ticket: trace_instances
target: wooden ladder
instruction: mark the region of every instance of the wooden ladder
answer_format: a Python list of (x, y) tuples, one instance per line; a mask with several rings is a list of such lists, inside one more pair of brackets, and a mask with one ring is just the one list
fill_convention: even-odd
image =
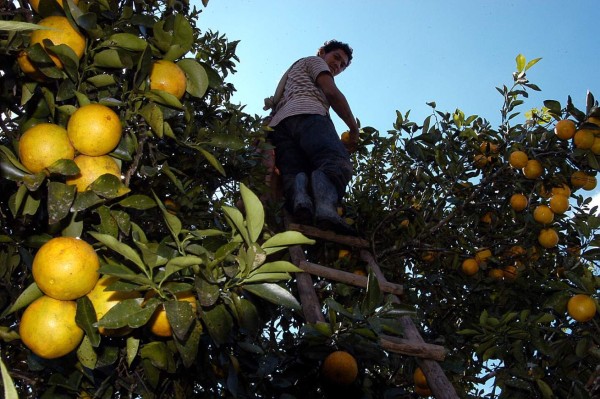
[[(446, 376), (438, 362), (444, 360), (446, 353), (445, 347), (425, 343), (412, 319), (408, 316), (401, 316), (399, 321), (404, 331), (405, 338), (384, 335), (380, 335), (379, 342), (384, 350), (414, 357), (427, 378), (428, 384), (435, 398), (440, 399), (457, 399), (458, 395)], [(339, 282), (360, 287), (367, 288), (367, 277), (348, 272), (337, 270), (307, 261), (305, 253), (302, 247), (298, 245), (290, 247), (289, 251), (292, 262), (306, 272), (296, 274), (296, 280), (301, 304), (305, 319), (308, 323), (325, 322), (325, 317), (322, 312), (322, 307), (315, 289), (312, 275)], [(321, 230), (316, 227), (296, 224), (291, 222), (290, 217), (286, 214), (284, 218), (286, 229), (298, 231), (307, 236), (341, 244), (360, 250), (360, 259), (366, 262), (377, 278), (382, 291), (390, 294), (393, 302), (400, 303), (399, 297), (403, 292), (403, 286), (387, 281), (380, 268), (372, 255), (368, 250), (370, 246), (368, 241), (360, 238), (335, 234), (334, 232)]]

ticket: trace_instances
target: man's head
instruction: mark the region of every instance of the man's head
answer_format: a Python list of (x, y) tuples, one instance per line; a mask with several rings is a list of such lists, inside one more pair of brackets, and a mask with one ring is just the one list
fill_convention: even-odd
[(353, 50), (348, 44), (335, 40), (332, 40), (325, 42), (323, 46), (319, 48), (317, 55), (324, 59), (329, 66), (331, 71), (334, 76), (342, 72), (351, 63)]

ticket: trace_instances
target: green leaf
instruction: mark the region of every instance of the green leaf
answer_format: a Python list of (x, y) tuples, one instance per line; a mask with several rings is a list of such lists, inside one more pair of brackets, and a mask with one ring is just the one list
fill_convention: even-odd
[(516, 67), (518, 72), (523, 72), (525, 69), (526, 61), (525, 57), (521, 54), (518, 54), (516, 58)]
[(249, 238), (252, 243), (257, 241), (261, 233), (264, 226), (264, 209), (260, 200), (245, 184), (241, 183), (240, 186), (240, 190), (246, 213), (246, 224), (249, 234)]
[(201, 323), (195, 322), (189, 334), (185, 340), (181, 340), (176, 337), (174, 339), (175, 344), (183, 362), (184, 367), (188, 368), (192, 366), (196, 360), (201, 336), (203, 331)]
[(127, 245), (122, 243), (115, 238), (109, 235), (93, 232), (89, 233), (97, 240), (106, 246), (110, 249), (118, 253), (138, 266), (142, 271), (147, 272), (146, 267), (143, 262), (138, 253), (132, 248)]
[(97, 321), (95, 310), (91, 301), (86, 295), (77, 299), (76, 322), (84, 331), (89, 340), (90, 345), (97, 348), (100, 343), (100, 335), (97, 328), (93, 326)]
[(368, 277), (367, 289), (363, 300), (361, 304), (361, 308), (364, 314), (368, 314), (374, 312), (377, 307), (381, 306), (383, 299), (383, 295), (380, 289), (378, 280), (372, 270), (370, 270)]
[(116, 81), (113, 75), (105, 74), (101, 74), (93, 76), (87, 79), (87, 83), (88, 82), (97, 88), (103, 88), (109, 86), (115, 85)]
[(243, 238), (245, 242), (249, 245), (252, 243), (250, 240), (248, 231), (245, 225), (244, 219), (242, 214), (237, 208), (229, 206), (223, 205), (222, 209), (231, 225)]
[(273, 262), (266, 263), (254, 270), (249, 274), (249, 278), (250, 277), (257, 274), (266, 273), (289, 273), (293, 272), (297, 273), (300, 272), (305, 272), (290, 262), (286, 261), (275, 261)]
[(201, 265), (203, 262), (203, 260), (197, 256), (187, 255), (188, 256), (183, 256), (171, 258), (167, 263), (165, 267), (165, 273), (162, 281), (166, 280), (169, 276), (185, 268), (196, 265)]
[(150, 126), (153, 131), (157, 137), (162, 138), (163, 134), (163, 130), (164, 122), (162, 110), (160, 108), (157, 104), (150, 102), (140, 109), (139, 113)]
[(549, 399), (554, 398), (554, 394), (550, 386), (541, 379), (536, 379), (536, 383), (544, 399)]
[(77, 357), (83, 366), (91, 370), (95, 369), (98, 359), (98, 357), (91, 342), (89, 337), (86, 335), (83, 339), (77, 350)]
[[(14, 383), (2, 359), (0, 357), (0, 369), (2, 377), (2, 381), (4, 388), (4, 399), (19, 399), (18, 394), (14, 385)], [(1, 24), (0, 27), (1, 29)]]
[(126, 341), (127, 362), (128, 366), (132, 366), (131, 365), (135, 359), (138, 353), (140, 344), (140, 339), (132, 336), (129, 336)]
[(155, 201), (151, 198), (145, 195), (135, 194), (129, 196), (118, 202), (122, 207), (135, 209), (139, 210), (143, 210), (150, 209), (157, 206)]
[(258, 273), (250, 276), (242, 280), (244, 284), (268, 282), (274, 283), (272, 282), (286, 281), (292, 278), (288, 273)]
[(175, 336), (181, 340), (185, 340), (189, 330), (196, 319), (194, 308), (192, 306), (189, 302), (185, 301), (171, 300), (173, 301), (166, 301), (163, 305), (166, 311), (167, 318)]
[(259, 332), (260, 328), (258, 312), (254, 304), (245, 298), (241, 298), (234, 293), (232, 294), (233, 304), (235, 309), (234, 313), (240, 327), (245, 330), (251, 336), (256, 336)]
[(118, 47), (130, 51), (140, 52), (146, 49), (148, 45), (147, 41), (135, 35), (128, 33), (116, 33), (112, 35), (107, 40), (100, 45), (102, 47)]
[(215, 158), (213, 154), (207, 151), (200, 147), (195, 146), (197, 147), (196, 148), (207, 160), (222, 176), (226, 176), (226, 173), (223, 167), (219, 161)]
[(313, 245), (316, 241), (312, 239), (305, 237), (302, 233), (295, 231), (284, 231), (286, 232), (279, 233), (273, 236), (263, 243), (261, 247), (264, 249), (267, 254), (271, 254), (288, 247), (294, 245)]
[(99, 52), (95, 54), (94, 59), (94, 64), (96, 67), (107, 68), (131, 68), (133, 65), (127, 65), (121, 58), (119, 52), (115, 49), (108, 49)]
[(35, 282), (33, 282), (20, 294), (13, 305), (2, 313), (2, 317), (10, 314), (25, 307), (35, 300), (43, 296), (43, 292), (40, 290)]
[(153, 314), (156, 308), (161, 302), (157, 300), (151, 300), (143, 307), (140, 305), (141, 299), (126, 299), (118, 303), (107, 312), (97, 323), (98, 327), (103, 327), (111, 329), (116, 329), (128, 326), (132, 328), (138, 328), (145, 325)]
[(54, 224), (66, 217), (70, 213), (70, 208), (74, 200), (76, 190), (74, 186), (58, 182), (49, 182), (48, 185), (48, 206), (47, 204), (48, 212), (49, 224)]
[(542, 59), (543, 58), (537, 58), (528, 62), (526, 66), (525, 67), (525, 71), (527, 71), (529, 69)]
[(185, 72), (187, 79), (186, 92), (195, 97), (199, 98), (203, 97), (207, 90), (209, 82), (207, 73), (200, 63), (192, 59), (184, 59), (176, 63)]
[(218, 346), (227, 342), (233, 326), (233, 321), (231, 316), (224, 304), (220, 304), (202, 314), (202, 318), (207, 328), (210, 335)]
[(295, 310), (300, 310), (300, 304), (292, 294), (284, 288), (276, 284), (270, 283), (259, 284), (245, 285), (243, 288), (247, 291), (268, 301), (274, 304), (283, 306)]
[(140, 356), (144, 359), (148, 359), (156, 368), (169, 372), (174, 372), (175, 368), (175, 362), (171, 351), (164, 342), (157, 341), (153, 341), (143, 346), (140, 352)]

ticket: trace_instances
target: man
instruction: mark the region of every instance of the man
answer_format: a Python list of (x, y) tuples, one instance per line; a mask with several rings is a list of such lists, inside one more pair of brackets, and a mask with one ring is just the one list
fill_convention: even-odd
[[(345, 193), (345, 189), (352, 176), (353, 167), (350, 161), (349, 151), (355, 151), (358, 141), (359, 129), (346, 98), (336, 85), (334, 78), (348, 67), (352, 59), (352, 50), (347, 44), (333, 40), (327, 42), (318, 50), (317, 55), (303, 58), (295, 62), (283, 77), (274, 97), (266, 100), (266, 109), (273, 107), (272, 118), (269, 124), (274, 130), (268, 135), (275, 148), (276, 164), (281, 173), (286, 204), (296, 218), (302, 222), (308, 222), (314, 217), (318, 226), (323, 229), (333, 229), (340, 233), (349, 233), (353, 231), (337, 213), (337, 205)], [(344, 145), (337, 134), (329, 113), (330, 106), (349, 128), (349, 139)]]

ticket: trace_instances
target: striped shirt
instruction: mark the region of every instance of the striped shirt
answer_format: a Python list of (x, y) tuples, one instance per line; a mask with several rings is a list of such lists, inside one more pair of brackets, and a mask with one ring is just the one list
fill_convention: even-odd
[(316, 84), (316, 80), (319, 74), (325, 72), (330, 73), (328, 65), (321, 57), (315, 56), (310, 56), (299, 60), (290, 68), (282, 97), (276, 105), (276, 112), (268, 126), (274, 127), (287, 117), (302, 114), (309, 114), (328, 115), (330, 105), (321, 89)]

